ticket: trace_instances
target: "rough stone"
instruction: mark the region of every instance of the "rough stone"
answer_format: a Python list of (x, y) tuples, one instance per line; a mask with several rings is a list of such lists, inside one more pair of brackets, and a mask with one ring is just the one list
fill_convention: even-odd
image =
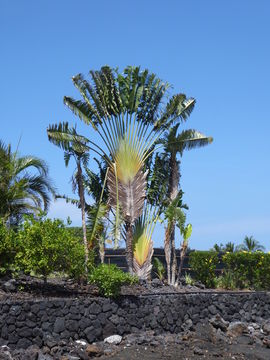
[(101, 349), (96, 345), (91, 344), (87, 346), (85, 350), (86, 354), (90, 357), (96, 356), (100, 356), (103, 352), (102, 349)]
[(270, 335), (270, 320), (267, 320), (263, 325), (263, 327), (262, 328), (264, 333), (268, 335), (269, 333)]
[(56, 319), (54, 325), (53, 331), (56, 333), (60, 333), (65, 330), (65, 319), (60, 317), (59, 317), (57, 318)]
[(29, 339), (25, 338), (20, 338), (17, 344), (17, 348), (19, 349), (21, 348), (26, 349), (33, 344), (31, 342)]
[(228, 335), (234, 337), (236, 337), (242, 335), (244, 333), (248, 333), (248, 328), (247, 324), (239, 321), (235, 321), (237, 322), (231, 322), (228, 328)]
[(114, 335), (110, 336), (104, 339), (104, 342), (107, 343), (112, 344), (116, 344), (116, 345), (120, 344), (122, 340), (122, 336), (118, 335)]
[(208, 308), (209, 312), (213, 315), (217, 314), (217, 310), (215, 306), (214, 305), (210, 305)]
[(101, 311), (102, 310), (100, 305), (94, 302), (94, 303), (91, 304), (89, 308), (89, 313), (92, 314), (99, 314)]
[(222, 330), (222, 331), (226, 331), (229, 325), (229, 322), (225, 321), (218, 313), (217, 315), (209, 320), (210, 324), (211, 324), (216, 328), (218, 328)]
[(16, 285), (16, 281), (15, 279), (11, 279), (9, 280), (2, 285), (3, 290), (7, 292), (15, 292), (17, 289)]
[(93, 332), (94, 328), (95, 327), (91, 326), (87, 328), (84, 331), (85, 336), (89, 343), (91, 343), (95, 341), (95, 336)]

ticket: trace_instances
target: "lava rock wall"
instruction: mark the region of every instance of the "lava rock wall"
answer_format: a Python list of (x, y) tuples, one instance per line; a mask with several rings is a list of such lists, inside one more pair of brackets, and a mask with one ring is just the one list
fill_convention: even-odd
[(115, 300), (103, 298), (79, 299), (51, 299), (16, 301), (9, 300), (0, 302), (0, 345), (7, 345), (12, 348), (26, 348), (34, 343), (40, 347), (45, 345), (51, 348), (63, 340), (71, 340), (84, 339), (90, 343), (97, 341), (114, 334), (122, 335), (142, 331), (153, 330), (157, 333), (168, 332), (175, 333), (190, 329), (199, 322), (203, 323), (217, 314), (221, 315), (223, 319), (230, 322), (239, 320), (249, 322), (259, 322), (270, 318), (270, 293), (265, 292), (247, 293), (201, 293), (192, 294), (173, 294), (138, 296), (122, 296)]

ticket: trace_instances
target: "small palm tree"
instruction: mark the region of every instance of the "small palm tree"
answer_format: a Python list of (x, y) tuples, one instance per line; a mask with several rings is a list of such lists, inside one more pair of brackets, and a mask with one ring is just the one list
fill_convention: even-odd
[(243, 243), (244, 244), (242, 244), (238, 246), (238, 250), (243, 251), (255, 252), (256, 251), (264, 251), (265, 249), (265, 247), (260, 244), (257, 240), (255, 240), (253, 236), (245, 236)]
[[(44, 161), (34, 156), (19, 156), (18, 151), (12, 152), (10, 144), (6, 145), (0, 140), (0, 216), (8, 226), (17, 226), (22, 220), (24, 215), (31, 214), (36, 214), (42, 210), (46, 212), (48, 210), (51, 199), (55, 192), (54, 186), (48, 176), (48, 167)], [(37, 170), (37, 174), (32, 172)]]
[(83, 234), (83, 239), (85, 251), (85, 270), (87, 273), (87, 267), (89, 255), (88, 245), (87, 238), (86, 217), (85, 213), (86, 207), (82, 166), (86, 167), (89, 159), (89, 145), (88, 147), (89, 140), (83, 136), (78, 134), (75, 128), (69, 126), (68, 122), (51, 125), (47, 129), (47, 133), (49, 141), (56, 145), (64, 150), (64, 155), (65, 165), (68, 166), (72, 156), (74, 158), (76, 165), (76, 171), (73, 177), (73, 186), (74, 192), (77, 188), (78, 194), (80, 200), (79, 205), (81, 209), (82, 222)]
[(188, 241), (192, 233), (192, 226), (191, 224), (187, 224), (186, 226), (181, 223), (179, 225), (181, 234), (183, 237), (183, 239), (180, 250), (180, 261), (178, 271), (177, 281), (176, 284), (179, 285), (180, 277), (181, 277), (184, 260), (184, 258), (188, 249)]
[[(208, 145), (213, 141), (212, 137), (208, 137), (198, 131), (193, 129), (186, 130), (177, 135), (180, 123), (178, 123), (165, 133), (164, 138), (160, 142), (164, 145), (163, 162), (163, 168), (169, 168), (167, 197), (171, 202), (176, 198), (179, 192), (180, 168), (180, 158), (182, 157), (185, 150), (189, 150)], [(164, 245), (167, 262), (167, 268), (171, 268), (171, 251), (172, 245), (175, 241), (175, 223), (173, 223), (169, 232), (167, 227), (165, 234)], [(175, 260), (172, 269), (172, 274), (168, 273), (168, 283), (175, 283), (176, 263)], [(175, 258), (175, 254), (173, 254), (173, 258)]]
[[(169, 204), (164, 213), (165, 219), (167, 222), (167, 226), (165, 232), (165, 239), (168, 239), (170, 241), (165, 241), (164, 245), (165, 257), (167, 265), (167, 275), (168, 283), (175, 285), (175, 281), (177, 262), (176, 257), (174, 232), (176, 223), (180, 229), (183, 229), (186, 220), (186, 216), (182, 209), (187, 209), (186, 205), (182, 203), (183, 192), (180, 190), (176, 196)], [(172, 265), (171, 263), (171, 256), (172, 257)], [(171, 270), (171, 265), (173, 266)]]

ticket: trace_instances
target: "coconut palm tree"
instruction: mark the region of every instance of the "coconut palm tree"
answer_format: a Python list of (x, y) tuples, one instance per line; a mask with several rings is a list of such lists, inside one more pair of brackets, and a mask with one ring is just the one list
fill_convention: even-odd
[[(163, 168), (169, 168), (167, 197), (169, 201), (173, 201), (177, 198), (179, 191), (180, 169), (180, 160), (185, 150), (189, 150), (208, 145), (213, 141), (212, 137), (208, 137), (198, 131), (193, 129), (185, 130), (178, 134), (179, 122), (166, 132), (163, 139), (160, 142), (164, 145), (163, 162)], [(175, 249), (174, 243), (175, 241), (175, 223), (173, 223), (166, 228), (164, 243), (168, 273), (168, 283), (175, 283), (176, 265), (176, 257), (173, 249)], [(172, 274), (170, 274), (171, 262), (172, 256), (173, 258)]]
[[(87, 124), (91, 124), (100, 137), (104, 144), (103, 148), (97, 146), (97, 151), (106, 159), (109, 168), (108, 177), (109, 203), (115, 213), (115, 228), (114, 241), (118, 241), (120, 234), (119, 228), (121, 217), (125, 224), (125, 235), (127, 260), (129, 271), (133, 273), (133, 230), (136, 220), (142, 215), (146, 193), (146, 180), (147, 172), (143, 170), (145, 163), (151, 152), (156, 141), (169, 125), (177, 121), (185, 121), (194, 106), (194, 99), (188, 99), (182, 94), (174, 95), (164, 106), (167, 96), (168, 84), (161, 81), (158, 77), (147, 70), (141, 71), (139, 67), (127, 67), (122, 74), (106, 65), (98, 71), (90, 71), (90, 80), (88, 81), (80, 74), (72, 78), (74, 84), (81, 94), (82, 100), (75, 100), (69, 97), (64, 97), (64, 103), (82, 120)], [(92, 146), (97, 145), (90, 142)]]
[(0, 216), (8, 226), (17, 226), (22, 220), (24, 215), (31, 214), (36, 214), (41, 211), (48, 211), (51, 198), (55, 193), (54, 187), (48, 175), (48, 167), (44, 161), (34, 156), (19, 156), (18, 151), (12, 152), (11, 146), (10, 144), (6, 145), (0, 140)]
[(83, 239), (85, 251), (85, 270), (87, 273), (87, 267), (89, 255), (88, 244), (87, 239), (86, 216), (85, 212), (86, 208), (84, 185), (83, 178), (83, 173), (82, 166), (86, 167), (89, 159), (89, 140), (83, 136), (78, 134), (74, 127), (69, 127), (69, 124), (66, 122), (53, 125), (49, 125), (47, 129), (47, 133), (49, 141), (56, 145), (64, 150), (64, 155), (65, 165), (68, 166), (71, 158), (75, 159), (76, 167), (76, 171), (73, 177), (73, 188), (74, 192), (77, 188), (79, 199), (79, 205), (81, 209), (82, 224), (83, 234)]
[(260, 244), (257, 240), (255, 240), (253, 236), (245, 236), (243, 243), (237, 247), (238, 250), (243, 251), (255, 252), (258, 251), (264, 251), (265, 249), (265, 247)]

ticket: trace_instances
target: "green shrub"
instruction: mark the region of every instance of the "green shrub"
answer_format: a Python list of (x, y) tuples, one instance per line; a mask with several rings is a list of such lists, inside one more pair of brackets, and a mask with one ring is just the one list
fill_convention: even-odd
[(190, 286), (194, 285), (195, 281), (194, 280), (191, 276), (191, 275), (186, 273), (185, 276), (184, 275), (186, 285), (192, 285)]
[(76, 277), (80, 277), (84, 272), (84, 249), (82, 243), (79, 242), (78, 238), (74, 237), (69, 233), (61, 220), (56, 220), (46, 219), (42, 217), (36, 221), (33, 217), (27, 217), (18, 233), (18, 237), (19, 249), (16, 255), (16, 264), (18, 269), (29, 273), (33, 272), (37, 275), (42, 275), (46, 282), (48, 275), (55, 271), (65, 272), (69, 275)]
[(12, 269), (14, 265), (14, 260), (16, 252), (17, 242), (16, 233), (12, 230), (6, 228), (6, 227), (0, 219), (0, 275), (2, 275), (6, 273), (6, 271)]
[(201, 281), (206, 287), (210, 288), (215, 286), (215, 270), (218, 263), (218, 256), (216, 252), (214, 251), (195, 251), (190, 253), (189, 260), (190, 265), (196, 279), (197, 280)]
[(237, 288), (237, 287), (234, 275), (232, 271), (230, 270), (225, 270), (222, 275), (217, 278), (217, 287), (219, 287), (223, 289), (233, 290)]
[(153, 269), (155, 273), (161, 281), (164, 279), (165, 271), (165, 267), (161, 261), (156, 257), (154, 257), (153, 260)]
[(122, 285), (127, 284), (134, 284), (138, 282), (138, 278), (129, 274), (130, 273), (125, 273), (115, 265), (102, 264), (93, 269), (89, 277), (90, 282), (96, 284), (99, 289), (100, 295), (108, 297), (116, 297), (119, 295)]
[(223, 261), (227, 269), (233, 274), (235, 283), (237, 287), (242, 288), (269, 289), (270, 289), (270, 253), (266, 254), (262, 252), (258, 251), (254, 252), (241, 251), (234, 253), (228, 253), (223, 256)]

